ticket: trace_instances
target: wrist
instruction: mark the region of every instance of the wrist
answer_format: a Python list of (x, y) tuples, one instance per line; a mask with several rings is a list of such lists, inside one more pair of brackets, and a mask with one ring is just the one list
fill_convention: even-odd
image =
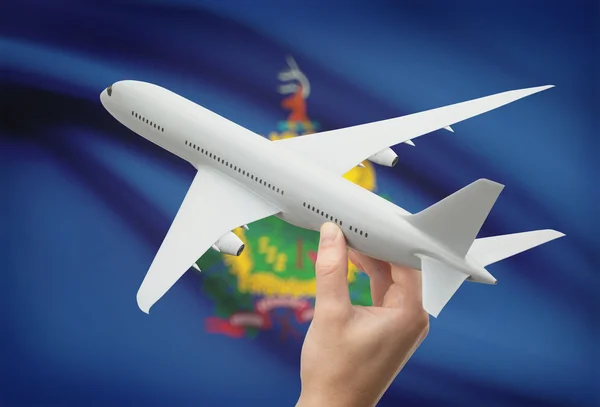
[(361, 396), (349, 389), (345, 389), (347, 390), (342, 392), (337, 392), (325, 390), (313, 391), (302, 390), (297, 403), (295, 407), (370, 407), (375, 406), (378, 400), (373, 400), (373, 397), (365, 394)]

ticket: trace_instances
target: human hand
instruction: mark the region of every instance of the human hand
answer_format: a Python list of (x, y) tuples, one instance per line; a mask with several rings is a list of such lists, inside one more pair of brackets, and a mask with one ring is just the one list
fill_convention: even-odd
[(422, 306), (421, 275), (419, 271), (389, 264), (350, 250), (350, 260), (369, 275), (373, 307), (355, 306), (351, 305), (347, 282), (348, 255), (345, 238), (338, 226), (332, 223), (322, 225), (316, 268), (316, 296), (314, 317), (303, 344), (301, 359), (301, 372), (302, 390), (297, 407), (374, 406), (428, 333), (429, 319)]

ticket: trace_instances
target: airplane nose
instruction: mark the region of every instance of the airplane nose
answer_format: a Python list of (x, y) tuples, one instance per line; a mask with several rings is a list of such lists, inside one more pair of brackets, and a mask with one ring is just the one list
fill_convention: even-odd
[(106, 89), (102, 91), (100, 95), (100, 99), (103, 106), (106, 107), (106, 100), (108, 97)]
[(109, 98), (112, 96), (113, 92), (113, 88), (114, 84), (112, 85), (111, 85), (101, 92), (100, 97), (101, 102), (104, 107), (107, 107), (107, 103)]

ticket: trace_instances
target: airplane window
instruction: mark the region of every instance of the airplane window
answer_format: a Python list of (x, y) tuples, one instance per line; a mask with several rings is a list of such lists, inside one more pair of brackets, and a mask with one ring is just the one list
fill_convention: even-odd
[(340, 220), (339, 224), (340, 222), (340, 226), (344, 223)]
[(361, 229), (360, 233), (361, 237), (363, 235), (363, 231)]
[(365, 232), (365, 237), (368, 238), (368, 233)]
[(133, 117), (134, 113), (132, 110), (132, 115)]

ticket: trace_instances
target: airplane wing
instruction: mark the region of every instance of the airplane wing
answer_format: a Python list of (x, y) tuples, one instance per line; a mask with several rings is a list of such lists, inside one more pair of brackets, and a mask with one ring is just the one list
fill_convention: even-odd
[(405, 142), (439, 129), (445, 128), (454, 124), (497, 108), (525, 97), (555, 86), (550, 85), (510, 91), (400, 117), (346, 128), (279, 140), (275, 142), (312, 160), (323, 167), (342, 175), (369, 157), (388, 147)]
[(281, 211), (253, 193), (240, 186), (236, 182), (217, 172), (204, 167), (200, 167), (163, 242), (158, 251), (137, 293), (137, 302), (140, 309), (148, 314), (150, 309), (194, 263), (203, 254), (224, 234), (238, 227), (275, 214)]

